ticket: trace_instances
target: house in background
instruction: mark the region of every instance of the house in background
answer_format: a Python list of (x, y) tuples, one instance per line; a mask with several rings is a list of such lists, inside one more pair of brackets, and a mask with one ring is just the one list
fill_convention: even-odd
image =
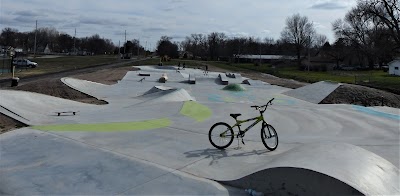
[(388, 64), (389, 68), (388, 74), (389, 73), (391, 75), (395, 75), (400, 76), (400, 59), (396, 59), (398, 60), (395, 60), (391, 62)]
[(255, 63), (259, 62), (264, 63), (269, 63), (279, 61), (292, 61), (296, 60), (296, 56), (282, 55), (242, 55), (234, 54), (234, 56), (235, 62), (240, 63)]
[(50, 54), (51, 52), (51, 51), (48, 44), (47, 44), (44, 50), (45, 55), (46, 54)]

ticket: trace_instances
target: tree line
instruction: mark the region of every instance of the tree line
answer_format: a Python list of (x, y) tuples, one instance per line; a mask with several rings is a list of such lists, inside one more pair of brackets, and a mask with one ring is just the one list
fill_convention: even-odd
[(6, 27), (1, 31), (0, 38), (0, 45), (5, 46), (3, 47), (12, 46), (15, 48), (20, 48), (24, 51), (33, 53), (35, 50), (35, 36), (36, 38), (36, 52), (39, 53), (45, 52), (44, 51), (47, 46), (51, 52), (58, 53), (73, 53), (80, 52), (84, 51), (91, 54), (105, 54), (114, 53), (115, 47), (111, 40), (109, 39), (102, 38), (97, 34), (87, 37), (77, 38), (79, 37), (74, 37), (66, 33), (61, 33), (54, 28), (45, 27), (29, 32), (20, 32), (16, 29)]
[[(333, 21), (332, 29), (336, 36), (334, 43), (329, 43), (326, 36), (317, 33), (314, 25), (307, 17), (296, 14), (288, 17), (284, 28), (281, 32), (281, 36), (277, 39), (269, 38), (258, 38), (250, 36), (244, 37), (229, 37), (225, 34), (220, 32), (214, 32), (207, 34), (201, 34), (197, 33), (186, 36), (183, 41), (178, 42), (167, 36), (162, 36), (157, 44), (156, 53), (161, 56), (167, 55), (173, 58), (181, 57), (208, 60), (228, 60), (233, 58), (237, 55), (251, 54), (286, 55), (295, 56), (299, 65), (308, 54), (322, 54), (336, 61), (337, 66), (348, 58), (347, 64), (367, 65), (371, 67), (376, 64), (383, 65), (398, 57), (400, 49), (400, 11), (399, 0), (358, 0), (357, 5), (348, 12), (344, 18)], [(78, 38), (65, 33), (59, 32), (54, 28), (44, 27), (31, 32), (20, 32), (12, 28), (4, 28), (0, 35), (0, 45), (18, 47), (33, 53), (36, 34), (37, 51), (42, 53), (47, 45), (52, 52), (61, 53), (80, 51), (85, 51), (92, 54), (119, 53), (143, 54), (145, 49), (140, 44), (138, 40), (129, 40), (119, 48), (114, 45), (110, 39), (101, 38), (98, 34), (87, 37)]]
[(332, 44), (328, 42), (327, 37), (316, 32), (314, 25), (307, 17), (296, 14), (287, 18), (285, 27), (282, 31), (279, 39), (267, 38), (262, 39), (251, 37), (237, 37), (229, 38), (225, 33), (213, 32), (207, 35), (203, 34), (192, 34), (186, 37), (184, 41), (180, 42), (173, 42), (171, 37), (163, 36), (158, 43), (157, 48), (158, 55), (168, 55), (172, 57), (178, 57), (178, 48), (186, 54), (190, 53), (193, 58), (199, 58), (213, 60), (219, 60), (233, 57), (239, 54), (268, 54), (291, 55), (296, 56), (299, 66), (306, 55), (312, 53), (312, 54), (323, 53), (323, 56), (330, 58), (338, 65), (346, 59), (348, 64), (354, 64), (368, 66), (371, 68), (376, 64), (383, 65), (398, 57), (400, 49), (400, 11), (399, 0), (358, 0), (356, 6), (349, 11), (343, 19), (338, 19), (332, 23), (332, 29), (335, 34), (336, 40)]

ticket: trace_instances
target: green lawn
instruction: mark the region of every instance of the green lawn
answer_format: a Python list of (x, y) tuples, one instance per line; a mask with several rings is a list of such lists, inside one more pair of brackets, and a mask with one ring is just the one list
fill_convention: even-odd
[[(104, 56), (67, 56), (55, 58), (28, 58), (32, 61), (37, 62), (39, 66), (37, 68), (29, 69), (31, 68), (25, 69), (16, 69), (16, 77), (21, 77), (41, 74), (58, 72), (67, 70), (76, 69), (97, 65), (107, 64), (114, 63), (119, 61), (116, 56), (102, 55)], [(4, 63), (0, 59), (0, 69), (4, 68), (7, 69), (10, 65), (10, 60), (5, 60)], [(0, 78), (7, 78), (11, 77), (11, 73), (3, 73)]]
[(360, 84), (386, 90), (400, 94), (400, 77), (396, 76), (391, 76), (386, 72), (381, 71), (383, 70), (359, 71), (329, 71), (325, 72), (307, 71), (302, 71), (298, 70), (297, 66), (289, 67), (281, 67), (273, 68), (268, 64), (263, 64), (259, 66), (249, 63), (229, 64), (225, 62), (214, 62), (210, 61), (208, 62), (204, 62), (224, 69), (235, 71), (254, 71), (271, 74), (279, 77), (284, 78), (292, 79), (311, 83), (321, 81), (331, 81), (345, 83), (356, 84)]
[[(204, 67), (204, 65), (203, 62), (199, 61), (191, 60), (173, 59), (169, 60), (171, 61), (161, 62), (166, 66), (178, 66), (179, 63), (181, 63), (181, 67), (185, 62), (185, 66), (188, 67), (194, 68), (195, 67), (200, 67), (200, 66)], [(150, 59), (145, 60), (135, 63), (131, 63), (134, 65), (157, 65), (160, 63), (160, 59), (158, 58), (152, 58)], [(204, 63), (207, 63), (206, 60)]]

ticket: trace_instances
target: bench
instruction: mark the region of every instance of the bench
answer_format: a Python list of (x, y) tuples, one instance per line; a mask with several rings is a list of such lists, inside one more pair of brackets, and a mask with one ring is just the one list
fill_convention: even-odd
[(75, 114), (79, 111), (66, 111), (62, 112), (54, 112), (57, 113), (57, 116), (61, 116), (61, 114), (70, 114), (77, 115)]

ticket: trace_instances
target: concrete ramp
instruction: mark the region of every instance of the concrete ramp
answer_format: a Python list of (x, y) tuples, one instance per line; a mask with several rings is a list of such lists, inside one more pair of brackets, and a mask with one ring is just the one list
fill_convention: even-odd
[(151, 93), (147, 93), (143, 95), (137, 97), (138, 99), (147, 100), (143, 102), (140, 104), (153, 104), (167, 102), (175, 102), (192, 101), (190, 100), (195, 101), (195, 98), (190, 95), (185, 89), (170, 89), (162, 90), (160, 91)]
[(150, 94), (154, 93), (167, 91), (169, 90), (176, 89), (176, 88), (165, 86), (155, 86), (148, 91), (143, 94), (144, 95)]
[(83, 110), (84, 109), (95, 108), (96, 106), (51, 96), (35, 93), (22, 91), (6, 90), (0, 90), (0, 112), (12, 118), (29, 125), (33, 125), (53, 122), (52, 118), (57, 118), (56, 112), (75, 111)]
[(255, 190), (260, 191), (267, 195), (271, 194), (276, 195), (289, 195), (293, 194), (306, 195), (324, 195), (327, 193), (334, 195), (357, 195), (361, 194), (370, 195), (396, 195), (400, 194), (399, 185), (399, 169), (388, 161), (377, 155), (364, 149), (350, 144), (338, 143), (321, 143), (317, 144), (307, 144), (281, 154), (270, 162), (265, 164), (267, 168), (241, 178), (236, 180), (228, 181), (220, 181), (224, 184), (242, 188), (251, 188)]
[(61, 81), (65, 84), (71, 88), (79, 91), (94, 97), (102, 97), (101, 92), (107, 91), (111, 89), (111, 85), (107, 85), (90, 81), (72, 78), (64, 77), (66, 78), (61, 78)]
[(288, 91), (284, 93), (283, 94), (302, 100), (317, 104), (319, 103), (341, 85), (340, 83), (336, 83), (324, 81), (319, 82), (315, 83), (309, 85), (292, 90)]
[(246, 79), (241, 83), (246, 84), (252, 86), (262, 86), (268, 84), (268, 83), (258, 80)]
[(229, 81), (227, 76), (224, 74), (219, 74), (219, 78), (221, 82), (221, 84), (226, 85), (228, 85)]

